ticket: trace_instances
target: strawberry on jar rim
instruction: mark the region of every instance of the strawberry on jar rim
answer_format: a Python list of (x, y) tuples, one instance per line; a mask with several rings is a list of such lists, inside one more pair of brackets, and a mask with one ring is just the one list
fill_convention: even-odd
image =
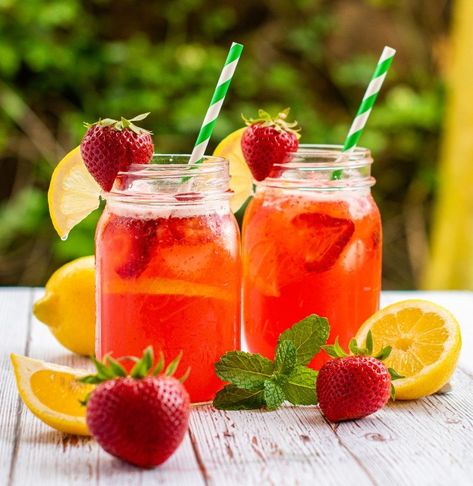
[(154, 365), (153, 348), (150, 346), (144, 350), (142, 358), (136, 361), (129, 375), (120, 362), (107, 355), (102, 362), (93, 359), (98, 373), (81, 378), (80, 382), (98, 385), (84, 401), (87, 406), (86, 422), (90, 432), (104, 450), (117, 457), (138, 467), (149, 468), (162, 464), (174, 453), (182, 441), (188, 429), (190, 406), (189, 396), (182, 383), (188, 376), (190, 369), (178, 380), (172, 376), (178, 365), (181, 354), (169, 364), (164, 372), (164, 359), (162, 353), (157, 364)]
[(150, 162), (153, 156), (154, 148), (151, 132), (139, 127), (132, 122), (144, 120), (150, 113), (145, 113), (129, 120), (124, 118), (117, 120), (106, 118), (91, 124), (85, 124), (87, 130), (80, 145), (81, 156), (88, 170), (104, 191), (110, 192), (118, 172), (127, 170), (131, 164), (146, 164)]
[(381, 349), (375, 356), (371, 356), (373, 349), (372, 333), (368, 333), (365, 348), (359, 348), (353, 338), (349, 345), (352, 355), (347, 355), (340, 346), (337, 338), (334, 345), (322, 346), (333, 359), (324, 364), (317, 375), (316, 390), (320, 408), (325, 417), (332, 422), (359, 419), (374, 413), (386, 405), (390, 397), (394, 399), (394, 388), (391, 381), (401, 378), (392, 368), (387, 368), (383, 362), (389, 355), (391, 351), (390, 345)]
[(249, 119), (243, 118), (247, 126), (243, 133), (241, 140), (241, 146), (244, 157), (253, 176), (257, 181), (261, 181), (270, 175), (272, 169), (275, 164), (283, 164), (290, 161), (290, 154), (297, 151), (299, 135), (297, 126), (297, 122), (288, 122), (287, 119), (290, 109), (286, 108), (275, 117), (273, 117), (263, 110), (258, 110), (258, 118), (254, 119)]

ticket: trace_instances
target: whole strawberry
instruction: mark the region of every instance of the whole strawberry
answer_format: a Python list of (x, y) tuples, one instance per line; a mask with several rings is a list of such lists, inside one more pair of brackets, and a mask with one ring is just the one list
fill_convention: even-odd
[(80, 380), (87, 383), (100, 383), (87, 400), (86, 422), (92, 435), (104, 450), (123, 460), (140, 467), (150, 468), (165, 462), (175, 451), (182, 441), (188, 428), (190, 404), (188, 394), (181, 382), (171, 375), (177, 367), (180, 356), (170, 363), (163, 375), (156, 376), (164, 368), (164, 361), (162, 357), (153, 372), (153, 352), (151, 346), (144, 351), (142, 359), (138, 360), (128, 376), (122, 365), (108, 356), (103, 364), (95, 360), (98, 374), (85, 377)]
[(244, 119), (248, 127), (244, 130), (241, 142), (242, 151), (245, 159), (254, 177), (258, 181), (262, 181), (269, 175), (272, 169), (275, 164), (284, 164), (290, 160), (291, 153), (297, 151), (299, 134), (296, 128), (298, 122), (288, 123), (286, 120), (289, 112), (289, 108), (283, 111), (273, 118), (263, 110), (259, 110), (257, 119)]
[(101, 187), (108, 192), (112, 187), (118, 172), (127, 170), (131, 164), (145, 164), (151, 161), (154, 151), (154, 146), (150, 132), (139, 127), (131, 122), (145, 119), (149, 113), (134, 117), (131, 121), (123, 118), (119, 121), (107, 118), (91, 124), (86, 124), (87, 129), (80, 146), (81, 154), (87, 169)]
[(320, 408), (327, 419), (332, 422), (336, 422), (361, 418), (371, 414), (382, 408), (388, 401), (390, 397), (394, 398), (394, 388), (391, 381), (400, 377), (395, 371), (386, 367), (382, 360), (387, 358), (391, 351), (390, 347), (383, 348), (376, 357), (370, 356), (372, 349), (372, 338), (370, 333), (367, 338), (366, 348), (359, 349), (353, 339), (350, 343), (350, 349), (353, 355), (347, 356), (336, 340), (334, 346), (324, 346), (324, 348), (333, 359), (322, 366), (318, 374), (316, 387)]

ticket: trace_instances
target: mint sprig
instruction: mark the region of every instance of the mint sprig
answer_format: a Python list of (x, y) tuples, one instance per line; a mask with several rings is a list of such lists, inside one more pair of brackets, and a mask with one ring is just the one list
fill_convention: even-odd
[(270, 410), (276, 410), (285, 400), (295, 405), (313, 405), (317, 403), (316, 387), (317, 371), (307, 367), (313, 358), (321, 349), (328, 339), (330, 329), (327, 319), (312, 314), (285, 331), (280, 335), (276, 349), (274, 362), (258, 354), (238, 351), (232, 351), (225, 354), (215, 365), (216, 374), (223, 380), (231, 383), (218, 392), (213, 402), (215, 408), (225, 410), (249, 410), (263, 408)]

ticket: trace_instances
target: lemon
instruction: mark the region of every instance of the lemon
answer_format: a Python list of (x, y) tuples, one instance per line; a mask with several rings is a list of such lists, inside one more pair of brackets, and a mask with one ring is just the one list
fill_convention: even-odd
[(77, 382), (77, 378), (89, 374), (84, 370), (79, 370), (42, 361), (23, 356), (12, 354), (11, 360), (15, 375), (18, 391), (23, 401), (33, 414), (45, 423), (53, 428), (63, 432), (80, 435), (90, 435), (85, 420), (86, 407), (80, 404), (80, 400), (82, 400), (93, 390), (94, 386)]
[(229, 162), (229, 170), (231, 177), (230, 184), (230, 188), (233, 192), (231, 203), (232, 212), (236, 213), (253, 192), (253, 180), (251, 172), (244, 158), (241, 147), (241, 138), (246, 127), (244, 127), (233, 132), (223, 139), (216, 148), (213, 155), (226, 158)]
[(395, 369), (403, 378), (393, 382), (396, 390), (396, 399), (414, 399), (435, 393), (447, 383), (454, 371), (459, 357), (461, 346), (461, 332), (458, 322), (450, 312), (438, 305), (431, 302), (420, 300), (406, 300), (391, 305), (377, 312), (363, 324), (356, 335), (356, 339), (359, 346), (363, 345), (370, 329), (372, 333), (375, 353), (385, 346), (392, 346), (392, 352), (385, 362), (387, 366)]
[(44, 296), (34, 303), (33, 312), (37, 319), (46, 324), (52, 333), (61, 344), (73, 352), (84, 355), (94, 354), (95, 333), (95, 269), (94, 256), (80, 258), (66, 264), (57, 270), (50, 278), (46, 285)]
[(94, 210), (98, 208), (100, 203), (100, 187), (87, 170), (80, 153), (80, 147), (76, 147), (63, 158), (56, 167), (51, 178), (48, 194), (48, 200), (50, 216), (54, 227), (61, 238), (66, 239), (71, 229), (85, 218)]

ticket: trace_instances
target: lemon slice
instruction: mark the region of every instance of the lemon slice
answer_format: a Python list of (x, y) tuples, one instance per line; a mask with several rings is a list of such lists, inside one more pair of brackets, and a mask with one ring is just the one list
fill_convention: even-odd
[(62, 432), (80, 435), (90, 435), (85, 420), (86, 407), (81, 405), (79, 401), (84, 399), (87, 394), (93, 390), (93, 385), (81, 384), (76, 379), (89, 373), (84, 370), (79, 370), (42, 361), (18, 355), (10, 354), (19, 393), (23, 401), (33, 414), (48, 425)]
[(80, 147), (76, 147), (63, 158), (56, 167), (51, 178), (48, 194), (48, 200), (50, 216), (54, 227), (62, 239), (66, 239), (71, 229), (85, 218), (93, 211), (99, 207), (100, 200), (99, 197), (101, 191), (100, 187), (90, 174), (85, 166), (80, 153)]
[(131, 283), (127, 280), (117, 279), (106, 282), (103, 289), (105, 293), (120, 294), (120, 293), (129, 294), (169, 295), (183, 295), (189, 297), (200, 297), (217, 299), (229, 301), (234, 299), (234, 295), (225, 289), (199, 283), (165, 278), (140, 278)]
[(372, 332), (374, 347), (374, 351), (378, 352), (383, 346), (392, 346), (392, 353), (385, 362), (388, 367), (392, 367), (405, 378), (394, 381), (397, 399), (413, 399), (432, 394), (438, 391), (447, 383), (454, 371), (459, 357), (461, 346), (461, 332), (458, 322), (450, 312), (438, 305), (427, 301), (419, 300), (406, 300), (391, 305), (377, 312), (362, 325), (356, 336), (359, 347), (364, 344), (368, 331)]
[(231, 206), (233, 213), (237, 212), (253, 192), (253, 180), (251, 172), (247, 165), (242, 152), (241, 145), (241, 138), (246, 127), (233, 132), (223, 139), (216, 148), (213, 155), (226, 158), (229, 162), (229, 169), (231, 177), (230, 184), (230, 188), (234, 193), (231, 200)]

